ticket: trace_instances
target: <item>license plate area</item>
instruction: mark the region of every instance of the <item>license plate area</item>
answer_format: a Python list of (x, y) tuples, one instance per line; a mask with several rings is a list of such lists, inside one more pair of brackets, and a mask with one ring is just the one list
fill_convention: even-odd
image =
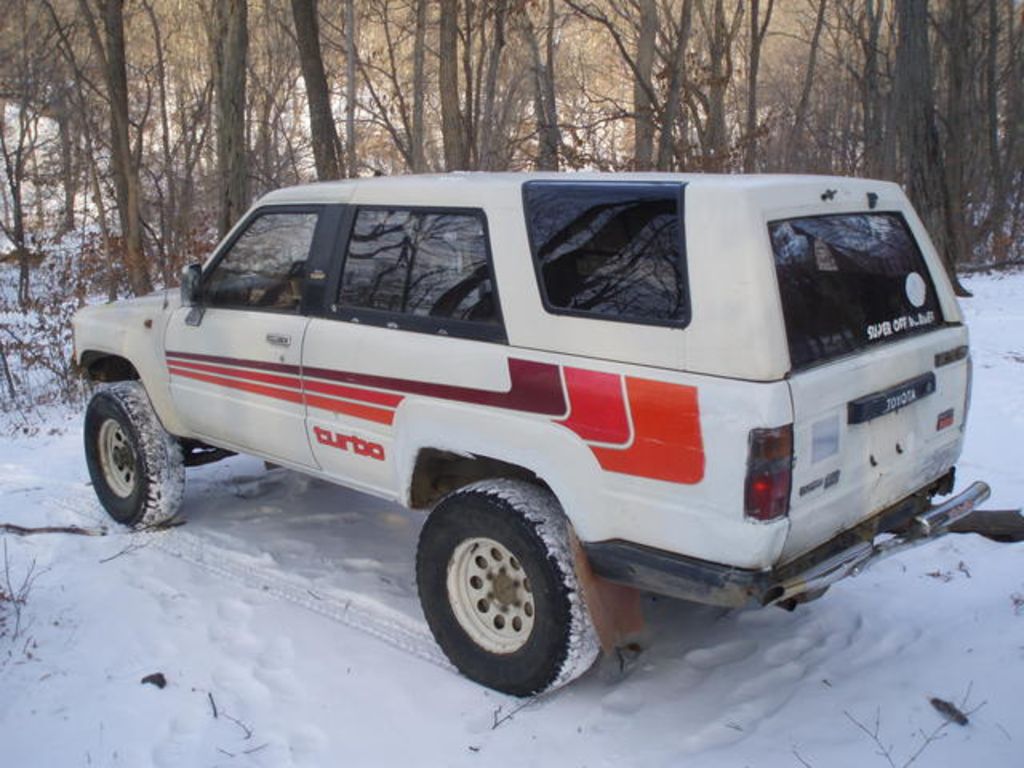
[(930, 372), (884, 390), (861, 397), (849, 402), (847, 406), (848, 414), (848, 424), (852, 425), (865, 423), (884, 415), (900, 410), (936, 392), (936, 376)]

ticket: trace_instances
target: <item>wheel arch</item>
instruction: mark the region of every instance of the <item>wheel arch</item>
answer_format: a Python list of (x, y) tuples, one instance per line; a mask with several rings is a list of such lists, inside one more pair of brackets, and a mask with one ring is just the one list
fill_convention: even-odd
[(602, 491), (604, 473), (586, 444), (568, 429), (549, 421), (496, 411), (482, 415), (478, 407), (410, 401), (399, 410), (394, 427), (397, 438), (393, 448), (400, 501), (412, 508), (426, 508), (448, 493), (478, 480), (503, 478), (525, 480), (547, 489), (556, 497), (580, 540), (586, 541), (598, 536), (602, 521), (607, 519), (607, 497)]
[(130, 380), (137, 380), (141, 378), (135, 366), (125, 357), (108, 352), (93, 350), (85, 350), (80, 357), (80, 365), (89, 381), (106, 383)]

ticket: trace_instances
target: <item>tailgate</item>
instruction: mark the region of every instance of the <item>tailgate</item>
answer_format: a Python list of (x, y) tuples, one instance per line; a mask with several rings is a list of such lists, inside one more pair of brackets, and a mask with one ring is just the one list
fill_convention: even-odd
[(966, 345), (966, 328), (949, 327), (794, 376), (790, 382), (794, 411), (794, 464), (790, 516), (791, 528), (782, 554), (785, 562), (936, 480), (952, 467), (960, 453), (968, 370), (966, 358), (935, 367), (936, 358)]
[(789, 533), (781, 561), (788, 561), (938, 479), (955, 463), (960, 451), (968, 380), (967, 331), (962, 325), (945, 323), (935, 285), (919, 247), (900, 213), (874, 212), (797, 218), (773, 222), (769, 225), (793, 371), (789, 380), (794, 412), (794, 454)]

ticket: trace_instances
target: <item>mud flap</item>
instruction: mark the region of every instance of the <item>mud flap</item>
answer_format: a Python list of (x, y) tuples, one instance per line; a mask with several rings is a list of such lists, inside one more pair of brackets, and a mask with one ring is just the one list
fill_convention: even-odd
[(633, 641), (644, 631), (645, 623), (641, 605), (640, 591), (634, 588), (614, 583), (604, 579), (594, 573), (585, 552), (574, 534), (570, 532), (576, 578), (603, 650), (606, 654)]

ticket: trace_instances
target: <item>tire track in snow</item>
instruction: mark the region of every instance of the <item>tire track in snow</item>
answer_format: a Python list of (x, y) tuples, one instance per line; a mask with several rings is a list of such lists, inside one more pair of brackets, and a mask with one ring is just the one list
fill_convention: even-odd
[(86, 518), (89, 524), (107, 526), (113, 537), (122, 536), (141, 546), (154, 546), (167, 554), (185, 561), (217, 577), (291, 603), (343, 625), (362, 631), (410, 655), (449, 670), (453, 668), (436, 644), (426, 625), (360, 593), (334, 588), (315, 587), (297, 575), (284, 573), (274, 567), (261, 567), (244, 562), (252, 556), (236, 553), (205, 540), (202, 536), (180, 527), (162, 530), (133, 532), (111, 526), (110, 521), (90, 492), (54, 500), (53, 505), (62, 510)]

